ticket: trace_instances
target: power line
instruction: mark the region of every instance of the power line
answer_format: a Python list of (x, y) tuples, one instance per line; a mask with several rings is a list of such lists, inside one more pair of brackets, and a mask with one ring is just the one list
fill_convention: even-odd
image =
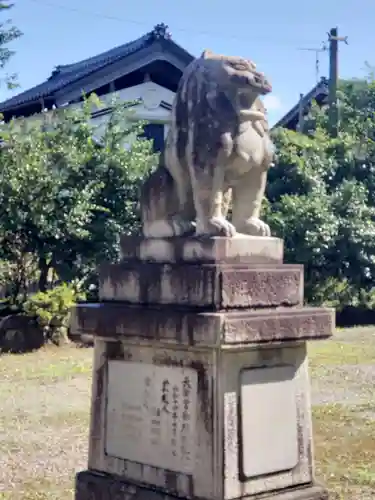
[(297, 50), (314, 52), (315, 54), (315, 64), (316, 80), (318, 84), (320, 77), (320, 54), (328, 50), (327, 46), (323, 43), (321, 48), (300, 48)]
[(132, 24), (141, 25), (145, 25), (146, 23), (130, 19), (122, 19), (116, 16), (101, 13), (93, 11), (85, 10), (77, 8), (51, 2), (43, 0), (28, 0), (34, 3), (46, 5), (50, 7), (68, 11), (79, 14), (89, 15), (100, 18), (115, 21), (122, 22), (126, 22)]
[[(108, 14), (68, 6), (46, 0), (27, 0), (30, 2), (62, 10), (69, 11), (76, 14), (85, 15), (118, 22), (150, 27), (148, 23), (145, 22), (127, 18), (123, 18)], [(172, 31), (211, 37), (223, 38), (223, 32), (215, 32), (203, 30), (196, 30), (188, 28), (177, 28)], [(266, 36), (262, 37), (254, 37), (248, 36), (240, 37), (238, 36), (225, 34), (225, 39), (229, 39), (238, 40), (243, 42), (250, 41), (258, 41), (269, 42), (270, 38)], [(278, 45), (282, 44), (289, 45), (296, 45), (296, 41), (289, 40), (289, 41), (278, 39), (270, 42)]]

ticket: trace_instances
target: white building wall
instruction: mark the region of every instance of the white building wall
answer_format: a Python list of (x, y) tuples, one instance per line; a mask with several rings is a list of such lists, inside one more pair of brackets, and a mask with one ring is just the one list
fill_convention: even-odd
[[(125, 102), (141, 100), (141, 103), (134, 106), (131, 109), (130, 115), (136, 119), (165, 124), (164, 131), (164, 135), (166, 138), (171, 112), (167, 109), (163, 108), (161, 104), (163, 102), (171, 106), (175, 95), (173, 92), (153, 82), (149, 81), (139, 85), (101, 96), (99, 98), (102, 103), (101, 108), (97, 108), (98, 111), (109, 106), (114, 98), (118, 98)], [(99, 139), (109, 117), (109, 113), (97, 116), (94, 115), (91, 122), (98, 127), (95, 134), (97, 139)], [(28, 122), (41, 122), (52, 112), (38, 113), (25, 119)], [(69, 108), (77, 108), (82, 106), (82, 103), (74, 103), (65, 106)]]

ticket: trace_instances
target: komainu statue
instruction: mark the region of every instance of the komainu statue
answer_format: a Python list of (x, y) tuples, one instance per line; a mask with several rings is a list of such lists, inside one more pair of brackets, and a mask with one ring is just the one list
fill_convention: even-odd
[[(143, 233), (145, 237), (165, 237), (189, 235), (230, 237), (238, 233), (250, 235), (270, 236), (270, 228), (259, 218), (262, 199), (265, 191), (267, 172), (273, 161), (274, 149), (269, 134), (266, 112), (259, 96), (271, 92), (271, 85), (263, 74), (257, 71), (254, 63), (243, 58), (216, 55), (208, 50), (187, 67), (181, 79), (173, 104), (171, 124), (159, 167), (151, 174), (142, 187), (141, 202)], [(227, 221), (228, 208), (231, 204), (231, 222)]]

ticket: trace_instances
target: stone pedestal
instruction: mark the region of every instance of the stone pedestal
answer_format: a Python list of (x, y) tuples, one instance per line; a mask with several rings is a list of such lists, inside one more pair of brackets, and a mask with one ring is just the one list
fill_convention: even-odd
[(151, 240), (124, 238), (122, 242), (123, 262), (102, 267), (99, 304), (81, 305), (75, 309), (72, 322), (73, 333), (92, 333), (95, 337), (92, 402), (88, 470), (77, 475), (75, 500), (128, 500), (132, 497), (169, 497), (232, 500), (242, 497), (287, 500), (328, 499), (326, 490), (313, 481), (312, 433), (306, 341), (330, 337), (334, 324), (333, 310), (303, 307), (303, 266), (282, 264), (282, 242), (275, 238), (236, 237), (207, 239)]

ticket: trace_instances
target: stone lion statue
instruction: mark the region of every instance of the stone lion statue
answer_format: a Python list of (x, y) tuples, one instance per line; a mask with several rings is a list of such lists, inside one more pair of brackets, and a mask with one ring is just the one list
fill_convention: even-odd
[[(250, 235), (270, 236), (269, 227), (259, 218), (262, 199), (265, 191), (267, 172), (273, 161), (274, 148), (270, 138), (265, 108), (258, 96), (271, 92), (271, 85), (263, 74), (257, 71), (254, 63), (243, 58), (216, 55), (207, 50), (186, 68), (179, 84), (172, 109), (172, 121), (159, 167), (153, 171), (142, 187), (141, 208), (144, 237), (166, 237), (188, 235), (224, 236), (231, 237), (238, 233)], [(231, 202), (232, 210), (231, 222), (227, 221), (228, 208)]]

